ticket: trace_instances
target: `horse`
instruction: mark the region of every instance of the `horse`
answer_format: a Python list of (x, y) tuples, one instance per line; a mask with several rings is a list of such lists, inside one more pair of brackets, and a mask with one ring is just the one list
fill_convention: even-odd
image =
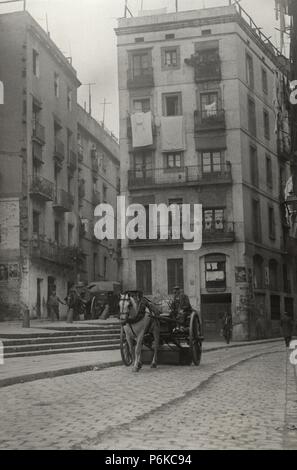
[(151, 368), (157, 368), (157, 357), (159, 345), (160, 331), (160, 323), (158, 317), (159, 312), (153, 304), (143, 297), (138, 296), (137, 300), (129, 293), (125, 293), (120, 296), (119, 306), (120, 312), (120, 320), (124, 328), (129, 348), (132, 358), (133, 368), (133, 372), (139, 372), (142, 366), (141, 359), (141, 352), (145, 334), (152, 333), (154, 340), (154, 353), (151, 365)]

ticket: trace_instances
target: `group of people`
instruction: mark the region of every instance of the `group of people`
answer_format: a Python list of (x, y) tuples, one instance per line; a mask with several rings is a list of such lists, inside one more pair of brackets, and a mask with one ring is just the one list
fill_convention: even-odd
[(82, 302), (86, 302), (81, 297), (74, 284), (69, 290), (67, 295), (64, 300), (61, 300), (57, 294), (56, 287), (57, 286), (53, 286), (50, 293), (48, 301), (48, 315), (52, 322), (59, 321), (60, 319), (59, 309), (59, 305), (67, 305), (67, 322), (71, 323), (75, 320), (79, 319), (79, 316)]

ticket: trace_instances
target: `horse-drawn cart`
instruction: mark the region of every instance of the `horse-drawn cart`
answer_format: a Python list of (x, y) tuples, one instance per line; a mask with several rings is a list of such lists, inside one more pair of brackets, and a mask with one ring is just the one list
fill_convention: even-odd
[[(154, 321), (159, 323), (159, 339), (158, 356), (163, 358), (162, 362), (188, 365), (193, 364), (197, 366), (201, 363), (203, 337), (202, 328), (202, 323), (198, 313), (195, 309), (190, 313), (186, 315), (182, 322), (168, 308), (166, 313), (162, 313), (161, 307), (158, 315), (154, 315)], [(121, 329), (120, 348), (122, 360), (126, 366), (130, 366), (134, 362), (127, 339), (127, 329), (122, 325)], [(154, 337), (151, 331), (144, 333), (142, 345), (141, 362), (147, 362), (152, 358), (154, 350)]]

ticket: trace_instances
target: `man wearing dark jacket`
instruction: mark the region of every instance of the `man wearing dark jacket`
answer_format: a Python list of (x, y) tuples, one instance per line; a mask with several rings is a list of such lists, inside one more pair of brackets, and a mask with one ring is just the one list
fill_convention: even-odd
[(174, 314), (179, 322), (183, 323), (184, 324), (188, 315), (192, 313), (192, 307), (189, 300), (188, 296), (182, 292), (180, 287), (176, 286), (173, 290), (174, 294), (174, 298), (173, 300), (172, 307)]

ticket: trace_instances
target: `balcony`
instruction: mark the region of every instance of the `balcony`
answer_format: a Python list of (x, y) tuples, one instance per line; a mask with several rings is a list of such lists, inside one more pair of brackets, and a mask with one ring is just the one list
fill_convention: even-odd
[(80, 163), (83, 162), (84, 158), (84, 150), (82, 144), (78, 144), (78, 160)]
[(55, 162), (56, 160), (57, 165), (61, 167), (65, 158), (65, 148), (64, 144), (61, 140), (56, 138), (55, 141), (54, 156)]
[(291, 148), (289, 139), (288, 137), (290, 136), (287, 136), (287, 139), (285, 134), (280, 135), (282, 136), (278, 136), (277, 143), (277, 152), (279, 157), (284, 160), (289, 162), (290, 160), (291, 162)]
[(38, 122), (36, 121), (34, 122), (33, 123), (33, 129), (32, 140), (35, 141), (41, 145), (44, 145), (45, 143), (45, 127)]
[(135, 71), (131, 70), (128, 70), (127, 84), (127, 88), (129, 89), (140, 88), (145, 88), (154, 87), (154, 76), (153, 69), (152, 67), (148, 67), (148, 68)]
[(69, 193), (59, 188), (56, 192), (55, 199), (53, 205), (53, 209), (59, 212), (64, 212), (64, 213), (72, 211), (72, 207), (74, 202), (74, 196)]
[(38, 175), (37, 175), (30, 177), (30, 188), (29, 192), (32, 198), (42, 202), (51, 201), (55, 200), (54, 199), (54, 185), (53, 183)]
[(197, 83), (214, 80), (220, 81), (222, 77), (221, 72), (221, 64), (219, 56), (218, 56), (217, 60), (211, 61), (202, 61), (196, 62), (195, 67), (195, 79), (196, 83)]
[(203, 233), (203, 244), (216, 243), (230, 243), (235, 241), (235, 226), (234, 222), (223, 222), (223, 227), (219, 229), (214, 225), (206, 229), (204, 226)]
[(195, 132), (199, 132), (217, 130), (221, 130), (226, 128), (225, 115), (225, 110), (204, 111), (195, 111), (194, 116)]
[(76, 171), (77, 167), (77, 155), (74, 151), (70, 150), (69, 152), (68, 161), (68, 167), (69, 171), (74, 172)]
[(158, 248), (166, 246), (182, 246), (185, 242), (185, 241), (182, 237), (178, 239), (173, 239), (173, 238), (169, 236), (168, 239), (162, 240), (159, 235), (157, 239), (149, 239), (149, 236), (147, 236), (147, 239), (142, 240), (144, 239), (129, 240), (129, 244), (130, 248), (151, 247), (153, 246)]
[(206, 172), (201, 166), (190, 166), (173, 169), (164, 168), (135, 170), (130, 170), (128, 173), (128, 186), (129, 190), (133, 190), (158, 187), (159, 186), (164, 188), (173, 187), (186, 186), (228, 184), (232, 184), (232, 175), (230, 161), (225, 164), (222, 164), (219, 171)]
[(33, 259), (42, 260), (54, 263), (58, 265), (65, 266), (74, 269), (82, 262), (84, 256), (81, 249), (77, 247), (67, 247), (63, 246), (51, 241), (47, 241), (42, 238), (44, 237), (38, 237), (30, 240), (30, 254)]

